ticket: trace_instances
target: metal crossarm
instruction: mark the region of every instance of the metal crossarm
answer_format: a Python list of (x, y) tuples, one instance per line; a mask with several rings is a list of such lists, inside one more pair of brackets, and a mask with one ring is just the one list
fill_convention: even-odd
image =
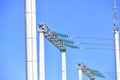
[(47, 39), (61, 51), (66, 51), (66, 47), (63, 41), (58, 38), (57, 35), (53, 34), (52, 30), (50, 28), (49, 29), (47, 25), (43, 24), (39, 24), (39, 28), (38, 31), (39, 31), (43, 30), (44, 32), (44, 37)]
[(95, 80), (95, 77), (94, 76), (88, 68), (82, 63), (81, 63), (79, 64), (78, 65), (78, 69), (81, 69), (83, 73), (84, 72), (90, 79), (91, 80)]

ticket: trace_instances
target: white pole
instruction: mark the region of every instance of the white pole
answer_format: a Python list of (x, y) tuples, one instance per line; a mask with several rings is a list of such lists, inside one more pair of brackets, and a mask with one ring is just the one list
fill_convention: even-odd
[(78, 63), (78, 77), (79, 79), (77, 80), (82, 80), (82, 71), (80, 65)]
[(62, 51), (62, 80), (66, 80), (66, 51)]
[(45, 63), (44, 59), (45, 61), (44, 56), (44, 31), (42, 30), (38, 31), (40, 32), (40, 50), (39, 48), (40, 52), (39, 50), (40, 54), (40, 80), (45, 80)]
[(115, 51), (115, 55), (116, 69), (116, 79), (119, 80), (120, 80), (120, 75), (119, 77), (120, 73), (120, 62), (119, 49), (119, 34), (118, 23), (116, 9), (116, 0), (114, 0), (114, 29), (115, 27), (114, 32), (114, 41)]
[(37, 49), (36, 46), (37, 48), (36, 43), (36, 9), (35, 11), (36, 7), (35, 4), (35, 0), (25, 0), (25, 20), (26, 34), (26, 72), (27, 70), (26, 75), (26, 80), (38, 80), (37, 69)]
[(114, 34), (115, 46), (115, 55), (116, 67), (116, 73), (117, 77), (116, 75), (117, 80), (120, 80), (120, 75), (119, 77), (120, 73), (120, 62), (119, 49), (119, 31), (118, 30), (114, 30)]

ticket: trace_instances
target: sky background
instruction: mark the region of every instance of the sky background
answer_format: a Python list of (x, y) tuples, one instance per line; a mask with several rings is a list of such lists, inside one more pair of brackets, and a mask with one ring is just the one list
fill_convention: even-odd
[[(85, 43), (90, 43), (88, 44), (84, 44), (78, 45), (82, 48), (100, 48), (98, 49), (88, 49), (78, 50), (80, 49), (67, 48), (66, 56), (67, 72), (67, 80), (78, 80), (78, 68), (77, 64), (80, 63), (84, 63), (87, 67), (100, 71), (104, 76), (105, 74), (106, 78), (102, 78), (96, 77), (96, 80), (115, 80), (115, 65), (114, 50), (113, 31), (113, 0), (36, 0), (36, 16), (37, 20), (36, 24), (43, 23), (44, 23), (49, 26), (52, 30), (60, 33), (67, 34), (73, 36), (79, 37), (81, 38), (76, 38), (68, 39), (76, 42)], [(24, 4), (24, 0), (0, 0), (0, 54), (0, 80), (26, 80), (25, 53), (25, 27)], [(45, 65), (46, 80), (60, 80), (62, 79), (61, 70), (61, 54), (59, 50), (47, 40), (45, 38)], [(120, 27), (120, 1), (118, 0), (117, 1), (117, 8), (118, 24)], [(39, 48), (39, 34), (37, 32), (37, 47)], [(88, 80), (89, 78), (83, 74), (83, 80)], [(38, 54), (37, 52), (39, 60), (39, 49), (38, 49), (37, 48)], [(103, 45), (94, 45), (96, 44), (105, 44)], [(98, 50), (100, 49), (106, 49), (104, 50)]]

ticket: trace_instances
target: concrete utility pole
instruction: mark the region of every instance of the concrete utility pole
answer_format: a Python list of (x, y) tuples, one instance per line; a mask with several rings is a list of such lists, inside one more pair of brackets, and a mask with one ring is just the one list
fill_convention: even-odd
[(25, 23), (26, 37), (25, 36), (26, 42), (26, 72), (27, 70), (26, 75), (26, 80), (38, 80), (37, 73), (37, 53), (36, 38), (36, 5), (35, 0), (25, 0)]
[(78, 80), (82, 80), (82, 66), (81, 68), (80, 64), (78, 64)]
[(117, 80), (120, 80), (120, 75), (119, 77), (120, 73), (120, 62), (119, 49), (119, 32), (120, 31), (114, 30), (114, 35), (115, 45), (114, 43), (115, 47), (115, 56), (116, 68), (116, 76)]
[(45, 31), (39, 28), (38, 31), (40, 34), (40, 49), (39, 50), (40, 54), (39, 52), (40, 58), (39, 62), (41, 63), (39, 63), (40, 69), (39, 74), (40, 72), (40, 80), (45, 80), (45, 61), (44, 57), (45, 59), (44, 50), (44, 33)]
[(113, 29), (114, 35), (114, 42), (115, 50), (115, 54), (116, 68), (116, 80), (120, 80), (120, 75), (119, 77), (120, 73), (120, 62), (119, 49), (119, 34), (118, 23), (116, 9), (116, 0), (114, 0), (114, 31)]
[(61, 51), (62, 53), (62, 80), (66, 80), (66, 51)]

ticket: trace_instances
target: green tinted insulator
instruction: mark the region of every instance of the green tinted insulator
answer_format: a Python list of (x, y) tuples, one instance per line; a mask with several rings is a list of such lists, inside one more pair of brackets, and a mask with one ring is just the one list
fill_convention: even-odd
[(91, 69), (89, 69), (90, 71), (95, 73), (99, 73), (99, 71)]
[(79, 47), (75, 45), (70, 45), (65, 43), (65, 47), (66, 46), (73, 48), (79, 49)]
[(95, 76), (103, 78), (105, 78), (105, 76), (103, 74), (96, 70), (89, 69), (91, 73)]
[(53, 31), (52, 33), (55, 35), (57, 35), (63, 37), (68, 38), (68, 35), (59, 33)]
[(72, 41), (60, 38), (59, 39), (66, 43), (73, 44), (75, 42)]
[(98, 77), (105, 78), (105, 76), (101, 74), (93, 74)]

